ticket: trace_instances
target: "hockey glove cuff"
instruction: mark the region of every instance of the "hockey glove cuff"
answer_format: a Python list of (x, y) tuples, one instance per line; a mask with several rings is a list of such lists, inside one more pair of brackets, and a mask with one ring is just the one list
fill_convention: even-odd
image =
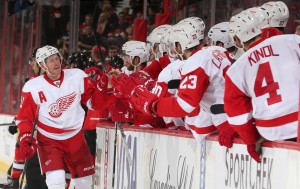
[(156, 116), (156, 106), (158, 102), (159, 98), (154, 94), (153, 94), (144, 87), (142, 86), (137, 86), (132, 92), (130, 96), (130, 100), (134, 105), (137, 109), (146, 114)]
[(220, 131), (218, 139), (220, 145), (223, 146), (228, 147), (226, 148), (231, 148), (233, 145), (233, 140), (237, 135), (236, 131), (227, 123), (227, 124), (223, 125), (221, 129), (217, 127)]
[(37, 142), (35, 138), (33, 136), (32, 140), (32, 144), (30, 144), (30, 137), (31, 139), (30, 133), (22, 133), (24, 134), (20, 134), (19, 139), (20, 150), (22, 154), (23, 154), (26, 159), (30, 159), (31, 158), (35, 155), (37, 148)]

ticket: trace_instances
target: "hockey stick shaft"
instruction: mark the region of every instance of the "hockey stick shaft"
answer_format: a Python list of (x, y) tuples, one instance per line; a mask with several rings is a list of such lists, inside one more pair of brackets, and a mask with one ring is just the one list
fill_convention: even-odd
[(94, 120), (98, 121), (96, 120), (105, 121), (111, 121), (111, 119), (109, 118), (101, 118), (91, 117), (90, 120)]
[[(31, 134), (30, 137), (30, 141), (29, 145), (31, 146), (32, 144), (34, 133), (36, 129), (36, 125), (38, 120), (39, 111), (40, 107), (38, 104), (35, 114), (35, 116), (34, 121)], [(23, 172), (21, 179), (20, 186), (19, 184), (19, 189), (22, 189), (22, 185), (23, 185), (24, 178), (26, 171), (28, 163), (28, 161), (26, 160), (24, 165)]]
[(121, 122), (117, 122), (118, 126), (120, 130), (124, 146), (127, 159), (128, 162), (131, 167), (132, 163), (132, 160), (128, 146), (125, 134), (124, 135), (124, 131), (122, 125), (122, 123)]
[(102, 69), (104, 74), (106, 71), (104, 56), (101, 50), (100, 44), (98, 38), (96, 34), (97, 33), (96, 30), (98, 23), (98, 19), (101, 13), (102, 13), (103, 3), (99, 1), (96, 5), (94, 9), (92, 20), (92, 29), (94, 33), (94, 39), (98, 49), (98, 55), (100, 56), (100, 60), (102, 64)]
[(0, 127), (4, 126), (2, 127), (7, 126), (15, 126), (15, 123), (3, 123), (5, 124), (0, 124)]
[(116, 153), (117, 139), (117, 133), (118, 125), (116, 121), (115, 123), (115, 133), (114, 146), (114, 150), (113, 165), (113, 171), (112, 184), (112, 188), (114, 188), (115, 173), (116, 158)]

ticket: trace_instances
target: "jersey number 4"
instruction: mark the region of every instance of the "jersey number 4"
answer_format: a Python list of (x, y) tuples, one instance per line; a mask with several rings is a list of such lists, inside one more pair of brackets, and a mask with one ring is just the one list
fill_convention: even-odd
[(281, 102), (282, 100), (281, 95), (277, 94), (277, 90), (279, 89), (279, 83), (274, 81), (270, 65), (269, 61), (265, 63), (261, 64), (260, 63), (255, 81), (254, 90), (256, 97), (258, 97), (268, 93), (269, 94), (269, 98), (267, 98), (267, 102), (269, 106), (270, 105)]

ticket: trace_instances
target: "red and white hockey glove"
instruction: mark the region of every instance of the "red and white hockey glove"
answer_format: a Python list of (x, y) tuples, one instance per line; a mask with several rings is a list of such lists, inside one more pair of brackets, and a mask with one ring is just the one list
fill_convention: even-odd
[(30, 144), (30, 133), (22, 133), (24, 134), (20, 134), (18, 144), (19, 142), (20, 148), (20, 150), (22, 154), (23, 154), (26, 159), (30, 159), (31, 158), (35, 155), (37, 148), (37, 142), (35, 138), (33, 136), (32, 140), (32, 144)]
[(247, 150), (249, 154), (257, 163), (261, 163), (261, 154), (256, 151), (256, 145), (254, 144), (250, 144), (252, 145), (247, 145)]
[(153, 94), (144, 87), (142, 86), (138, 86), (133, 90), (131, 95), (130, 96), (130, 101), (134, 104), (134, 108), (135, 107), (142, 112), (148, 115), (152, 115), (156, 116), (156, 105), (159, 99), (155, 94)]
[[(236, 131), (227, 123), (228, 124), (224, 124), (224, 126), (220, 126), (216, 128), (220, 131), (218, 139), (220, 145), (223, 146), (228, 147), (226, 148), (231, 148), (233, 144), (233, 140), (237, 135)], [(219, 128), (220, 127), (222, 128)]]
[(116, 99), (109, 107), (109, 111), (111, 115), (112, 121), (119, 122), (133, 122), (133, 112), (129, 107), (129, 103), (128, 105), (127, 99)]
[(132, 73), (130, 76), (135, 78), (139, 80), (141, 83), (142, 84), (146, 83), (147, 81), (151, 80), (151, 79), (150, 75), (146, 72), (142, 70), (140, 70), (140, 71)]
[(92, 76), (97, 74), (101, 74), (103, 72), (101, 70), (95, 67), (88, 67), (90, 68), (86, 68), (84, 71), (88, 76)]
[(129, 76), (125, 74), (121, 74), (123, 75), (119, 75), (118, 77), (112, 76), (112, 84), (116, 89), (119, 92), (125, 96), (126, 96), (130, 95), (134, 88), (142, 83), (139, 79), (132, 77)]
[(98, 82), (97, 83), (97, 87), (100, 92), (105, 93), (108, 91), (108, 76), (104, 74), (102, 75), (101, 76)]

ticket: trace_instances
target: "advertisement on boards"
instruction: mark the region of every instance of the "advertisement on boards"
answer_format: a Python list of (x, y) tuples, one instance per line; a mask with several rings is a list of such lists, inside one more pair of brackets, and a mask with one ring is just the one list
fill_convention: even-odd
[[(175, 136), (149, 132), (124, 130), (126, 137), (126, 143), (123, 139), (118, 130), (117, 139), (117, 146), (115, 166), (114, 188), (119, 189), (141, 189), (139, 188), (150, 189), (164, 188), (173, 189), (200, 189), (200, 176), (202, 173), (202, 179), (204, 182), (204, 172), (205, 168), (200, 169), (200, 164), (204, 164), (205, 154), (202, 154), (202, 161), (200, 152), (204, 145), (197, 143), (195, 139), (185, 137)], [(112, 166), (113, 168), (113, 145), (105, 144), (108, 140), (108, 143), (114, 143), (114, 129), (97, 128), (97, 134), (97, 152), (102, 155), (97, 154), (96, 167), (97, 177), (99, 177), (99, 184), (94, 188), (112, 188), (111, 180), (113, 173)], [(125, 142), (127, 145), (127, 150), (125, 147)], [(128, 158), (128, 152), (130, 157)]]
[(284, 189), (282, 188), (291, 189), (296, 189), (300, 187), (299, 174), (300, 176), (300, 169), (299, 165), (300, 155), (299, 151), (295, 150), (273, 147), (264, 147), (262, 151), (263, 154), (261, 163), (256, 163), (247, 152), (246, 145), (242, 144), (234, 144), (232, 148), (221, 147), (217, 141), (208, 141), (206, 143), (206, 177), (205, 181), (206, 189), (214, 189), (218, 188), (227, 189)]

